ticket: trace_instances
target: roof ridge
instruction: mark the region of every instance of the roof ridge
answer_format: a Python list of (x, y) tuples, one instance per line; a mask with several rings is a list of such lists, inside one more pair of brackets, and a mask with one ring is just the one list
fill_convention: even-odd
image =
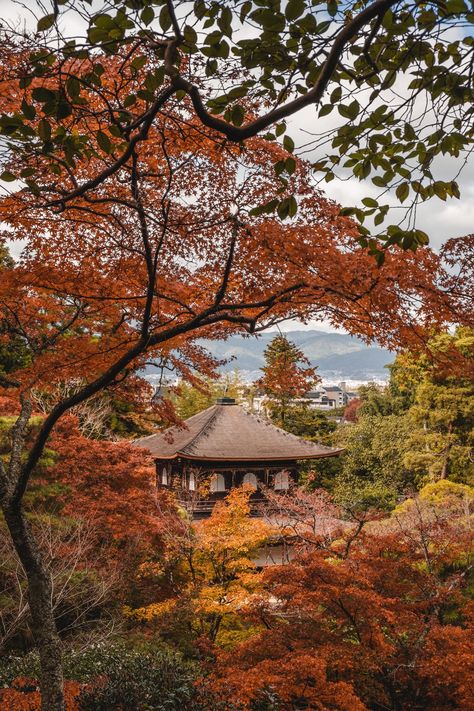
[(170, 430), (156, 434), (138, 443), (147, 448), (158, 459), (186, 458), (206, 461), (226, 459), (230, 461), (281, 460), (314, 459), (320, 457), (334, 456), (340, 453), (342, 449), (336, 449), (310, 440), (306, 440), (277, 426), (261, 414), (253, 413), (239, 405), (231, 406), (213, 405), (184, 421), (190, 430), (174, 431), (170, 442)]
[[(177, 424), (172, 425), (172, 426), (132, 440), (133, 444), (137, 443), (140, 447), (140, 443), (145, 440), (151, 439), (170, 431), (171, 430), (185, 431), (190, 429), (188, 424), (190, 420), (198, 417), (202, 417), (206, 412), (216, 406), (211, 406), (194, 414), (182, 421), (184, 426), (181, 426)], [(203, 426), (203, 428), (207, 425), (207, 421)], [(193, 437), (190, 442), (195, 438)]]
[(269, 419), (260, 417), (259, 415), (243, 409), (242, 407), (242, 411), (247, 415), (254, 419), (263, 424), (279, 431), (279, 433), (285, 436), (298, 441), (299, 442), (303, 441), (308, 444), (317, 447), (319, 447), (330, 450), (335, 449), (326, 445), (318, 443), (311, 441), (287, 431), (271, 422)]
[[(196, 440), (203, 435), (206, 431), (214, 422), (217, 416), (218, 410), (218, 405), (214, 405), (207, 409), (210, 410), (215, 410), (211, 414), (209, 418), (205, 421), (203, 425), (196, 433), (184, 446), (180, 448), (180, 452), (186, 453), (187, 448), (192, 447)], [(203, 414), (202, 412), (197, 414)]]

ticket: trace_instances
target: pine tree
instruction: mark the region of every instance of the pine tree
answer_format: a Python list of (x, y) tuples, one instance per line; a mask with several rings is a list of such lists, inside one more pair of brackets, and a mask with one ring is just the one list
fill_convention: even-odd
[(261, 388), (270, 401), (270, 407), (272, 419), (278, 425), (284, 427), (288, 412), (292, 405), (292, 401), (296, 398), (300, 398), (308, 393), (317, 379), (315, 371), (302, 351), (284, 335), (280, 334), (273, 339), (264, 351), (265, 366), (261, 369), (265, 375), (257, 381), (257, 386)]

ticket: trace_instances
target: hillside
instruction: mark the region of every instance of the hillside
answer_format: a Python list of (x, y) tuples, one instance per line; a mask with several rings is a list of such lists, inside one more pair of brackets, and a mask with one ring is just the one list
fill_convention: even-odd
[[(318, 367), (318, 373), (323, 380), (351, 380), (362, 381), (387, 379), (388, 372), (385, 366), (393, 361), (394, 355), (387, 350), (373, 346), (369, 347), (360, 340), (346, 334), (330, 333), (314, 330), (306, 331), (291, 331), (286, 334), (290, 340), (298, 345), (313, 365)], [(264, 363), (263, 351), (275, 335), (273, 331), (254, 337), (233, 336), (224, 342), (202, 341), (203, 345), (215, 356), (228, 361), (220, 370), (228, 372), (238, 368), (250, 381), (260, 376), (260, 369)]]
[[(288, 338), (300, 347), (313, 365), (318, 367), (318, 373), (323, 380), (334, 382), (341, 380), (354, 381), (386, 380), (388, 376), (386, 365), (393, 361), (394, 355), (387, 350), (373, 346), (369, 347), (360, 340), (346, 334), (330, 333), (314, 330), (301, 331), (295, 330), (287, 333)], [(230, 372), (237, 368), (247, 380), (254, 380), (261, 375), (260, 369), (264, 363), (263, 353), (266, 346), (275, 337), (275, 332), (266, 332), (256, 337), (232, 336), (226, 341), (200, 341), (215, 357), (228, 361), (221, 368), (221, 372)], [(147, 369), (148, 374), (153, 373), (152, 369)]]

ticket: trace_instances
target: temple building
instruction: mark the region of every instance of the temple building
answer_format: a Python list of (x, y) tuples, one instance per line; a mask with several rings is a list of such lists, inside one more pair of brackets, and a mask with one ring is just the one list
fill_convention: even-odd
[(162, 432), (135, 440), (135, 444), (148, 450), (156, 462), (157, 486), (175, 490), (179, 498), (196, 516), (209, 514), (215, 502), (223, 498), (232, 487), (248, 484), (256, 490), (252, 498), (256, 502), (264, 497), (260, 490), (270, 487), (278, 491), (286, 491), (297, 477), (298, 461), (337, 456), (342, 451), (302, 439), (275, 426), (269, 421), (245, 410), (230, 398), (220, 398), (216, 404), (186, 420), (183, 427), (172, 427)]

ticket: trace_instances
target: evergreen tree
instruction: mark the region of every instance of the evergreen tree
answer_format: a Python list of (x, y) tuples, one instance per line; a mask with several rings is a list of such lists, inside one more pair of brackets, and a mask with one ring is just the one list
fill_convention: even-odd
[(468, 328), (461, 328), (453, 334), (442, 333), (433, 337), (429, 345), (431, 351), (416, 355), (408, 352), (398, 355), (390, 369), (391, 375), (389, 385), (384, 389), (372, 384), (359, 389), (362, 404), (358, 411), (358, 423), (339, 431), (339, 443), (346, 448), (341, 471), (333, 485), (339, 500), (352, 503), (361, 502), (392, 506), (398, 497), (413, 489), (422, 487), (427, 483), (445, 479), (467, 484), (472, 483), (474, 476), (474, 463), (472, 455), (474, 444), (474, 391), (472, 375), (474, 360), (474, 331)]
[(264, 374), (256, 383), (263, 391), (270, 401), (271, 419), (278, 425), (285, 428), (289, 411), (294, 405), (293, 401), (306, 395), (311, 389), (316, 380), (315, 369), (311, 367), (308, 360), (302, 351), (284, 335), (278, 334), (264, 350), (265, 366), (261, 369)]
[(184, 420), (213, 405), (216, 404), (217, 399), (224, 397), (232, 398), (238, 401), (251, 396), (252, 386), (245, 384), (242, 380), (238, 371), (234, 371), (233, 373), (225, 375), (217, 380), (211, 380), (210, 378), (202, 379), (199, 383), (193, 384), (182, 382), (179, 386), (173, 400), (176, 411), (179, 417)]

